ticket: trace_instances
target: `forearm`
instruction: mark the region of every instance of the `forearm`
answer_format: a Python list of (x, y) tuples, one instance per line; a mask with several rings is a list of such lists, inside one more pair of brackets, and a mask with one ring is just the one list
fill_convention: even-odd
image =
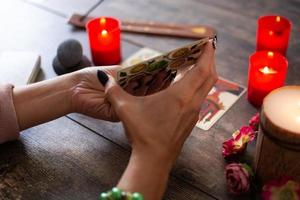
[(72, 88), (74, 87), (75, 81), (74, 75), (70, 74), (64, 76), (58, 77), (53, 79), (40, 82), (30, 85), (26, 86), (22, 86), (14, 88), (13, 93), (13, 99), (18, 120), (20, 131), (30, 127), (49, 121), (67, 114), (72, 112), (71, 98)]
[(152, 155), (143, 156), (133, 152), (130, 159), (129, 163), (122, 177), (119, 182), (117, 187), (125, 191), (132, 192), (138, 192), (143, 195), (145, 200), (158, 200), (162, 199), (166, 186), (171, 168), (171, 164), (164, 159), (160, 159)]

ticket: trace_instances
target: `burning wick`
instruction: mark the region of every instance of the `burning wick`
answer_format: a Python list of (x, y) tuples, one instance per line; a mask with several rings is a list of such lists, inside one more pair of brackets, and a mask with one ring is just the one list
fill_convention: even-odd
[(268, 57), (272, 58), (274, 55), (274, 53), (270, 51), (267, 53)]
[(280, 22), (281, 19), (280, 16), (277, 16), (276, 18), (276, 22)]
[(106, 23), (106, 19), (104, 18), (100, 18), (100, 25), (104, 25)]
[(108, 33), (107, 30), (103, 30), (102, 29), (101, 34), (102, 37), (106, 37)]
[(108, 34), (107, 30), (103, 29), (105, 30), (102, 30), (100, 34), (98, 36), (99, 40), (103, 40), (105, 41), (107, 40), (103, 38), (107, 38)]
[(269, 35), (271, 36), (275, 33), (273, 31), (269, 31)]
[(258, 70), (264, 74), (276, 74), (277, 72), (277, 71), (273, 69), (268, 67), (269, 66), (265, 66), (265, 67)]

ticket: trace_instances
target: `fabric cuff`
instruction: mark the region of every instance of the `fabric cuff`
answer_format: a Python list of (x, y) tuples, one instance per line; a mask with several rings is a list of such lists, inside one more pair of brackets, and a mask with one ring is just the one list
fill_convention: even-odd
[(10, 84), (5, 84), (7, 85), (1, 85), (0, 88), (0, 144), (9, 141), (14, 140), (18, 138), (20, 134), (19, 131), (19, 127), (16, 113), (13, 101), (13, 90), (14, 86)]

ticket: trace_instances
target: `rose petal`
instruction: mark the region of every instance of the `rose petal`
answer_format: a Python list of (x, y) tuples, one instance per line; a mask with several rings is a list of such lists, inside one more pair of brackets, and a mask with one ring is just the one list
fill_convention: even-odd
[(243, 168), (244, 164), (237, 163), (233, 163), (226, 166), (225, 165), (226, 175), (226, 181), (228, 189), (229, 192), (233, 194), (240, 194), (249, 191), (250, 185), (249, 178), (250, 176), (247, 170), (248, 169)]
[(278, 199), (283, 196), (284, 196), (288, 193), (291, 197), (289, 198), (296, 199), (300, 199), (300, 184), (292, 180), (292, 178), (288, 177), (283, 177), (281, 178), (276, 180), (272, 180), (267, 183), (263, 186), (262, 199), (265, 200)]
[(260, 117), (259, 113), (255, 114), (249, 121), (249, 126), (252, 127), (252, 128), (254, 131), (258, 131), (260, 119)]

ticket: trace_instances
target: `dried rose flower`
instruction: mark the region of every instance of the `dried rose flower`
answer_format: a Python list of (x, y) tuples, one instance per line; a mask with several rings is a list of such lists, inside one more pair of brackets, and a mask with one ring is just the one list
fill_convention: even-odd
[(246, 148), (248, 142), (252, 141), (255, 137), (255, 133), (251, 127), (249, 126), (243, 126), (237, 131), (233, 133), (232, 138), (224, 142), (223, 143), (223, 149), (222, 153), (224, 157), (227, 157), (232, 155), (237, 154), (243, 153)]
[(289, 177), (282, 177), (281, 179), (275, 180), (270, 181), (264, 185), (262, 193), (262, 199), (265, 200), (282, 200), (280, 199), (287, 200), (300, 200), (300, 184), (294, 181)]
[(253, 128), (252, 129), (255, 131), (258, 131), (259, 127), (260, 117), (259, 113), (255, 114), (249, 121), (249, 126)]
[(231, 163), (225, 167), (226, 179), (227, 187), (229, 192), (233, 194), (238, 195), (245, 193), (247, 193), (250, 189), (250, 179), (253, 174), (252, 170), (247, 164), (235, 163)]

